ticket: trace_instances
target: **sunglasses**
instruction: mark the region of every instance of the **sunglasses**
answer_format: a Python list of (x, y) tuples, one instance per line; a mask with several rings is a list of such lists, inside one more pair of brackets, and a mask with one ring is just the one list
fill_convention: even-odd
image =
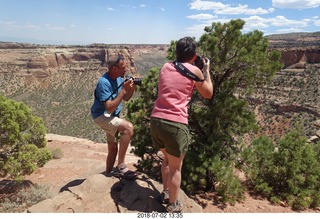
[(115, 65), (119, 63), (120, 61), (124, 59), (122, 55), (120, 54), (119, 54), (115, 63)]
[(124, 59), (124, 57), (120, 54), (119, 54), (116, 60), (110, 67), (111, 68), (118, 65), (120, 62), (120, 61)]

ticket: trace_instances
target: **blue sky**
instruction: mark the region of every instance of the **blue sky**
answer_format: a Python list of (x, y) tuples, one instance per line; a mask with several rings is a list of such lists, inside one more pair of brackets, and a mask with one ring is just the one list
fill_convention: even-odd
[(171, 40), (176, 40), (185, 36), (192, 36), (198, 39), (204, 32), (204, 27), (209, 25), (213, 22), (227, 22), (233, 19), (242, 19), (246, 21), (243, 32), (258, 30), (263, 31), (265, 35), (282, 33), (303, 32), (316, 32), (320, 30), (320, 0), (221, 0), (217, 1), (187, 0), (0, 0), (0, 41), (7, 41), (56, 44), (89, 44), (93, 43), (122, 44), (169, 44)]

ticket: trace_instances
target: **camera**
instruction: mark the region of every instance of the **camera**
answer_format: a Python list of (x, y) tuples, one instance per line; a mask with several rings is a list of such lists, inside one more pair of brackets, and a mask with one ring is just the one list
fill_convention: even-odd
[(201, 71), (203, 69), (204, 65), (204, 59), (198, 55), (197, 54), (195, 61), (194, 62), (195, 67), (196, 65)]
[(135, 86), (136, 85), (141, 86), (142, 84), (142, 78), (135, 78), (131, 76), (127, 75), (125, 78), (125, 81), (132, 79)]

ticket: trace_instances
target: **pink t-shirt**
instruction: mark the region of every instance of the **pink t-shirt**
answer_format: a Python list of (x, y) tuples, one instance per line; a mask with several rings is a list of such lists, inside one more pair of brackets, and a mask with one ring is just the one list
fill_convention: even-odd
[[(169, 62), (163, 66), (161, 70), (158, 85), (158, 96), (155, 102), (153, 110), (151, 116), (185, 124), (188, 124), (188, 110), (187, 105), (191, 99), (194, 87), (194, 81), (184, 76), (175, 69), (173, 63)], [(183, 63), (190, 71), (194, 72), (196, 67), (188, 63)]]

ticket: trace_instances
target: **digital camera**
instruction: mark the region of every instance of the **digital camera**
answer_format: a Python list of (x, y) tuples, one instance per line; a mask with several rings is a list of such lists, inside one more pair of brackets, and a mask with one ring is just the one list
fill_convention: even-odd
[(134, 84), (140, 86), (142, 85), (142, 79), (144, 78), (135, 78), (131, 76), (127, 75), (125, 78), (125, 81), (132, 79)]
[(194, 62), (195, 67), (196, 65), (201, 71), (203, 69), (204, 65), (204, 59), (198, 55), (197, 56)]

